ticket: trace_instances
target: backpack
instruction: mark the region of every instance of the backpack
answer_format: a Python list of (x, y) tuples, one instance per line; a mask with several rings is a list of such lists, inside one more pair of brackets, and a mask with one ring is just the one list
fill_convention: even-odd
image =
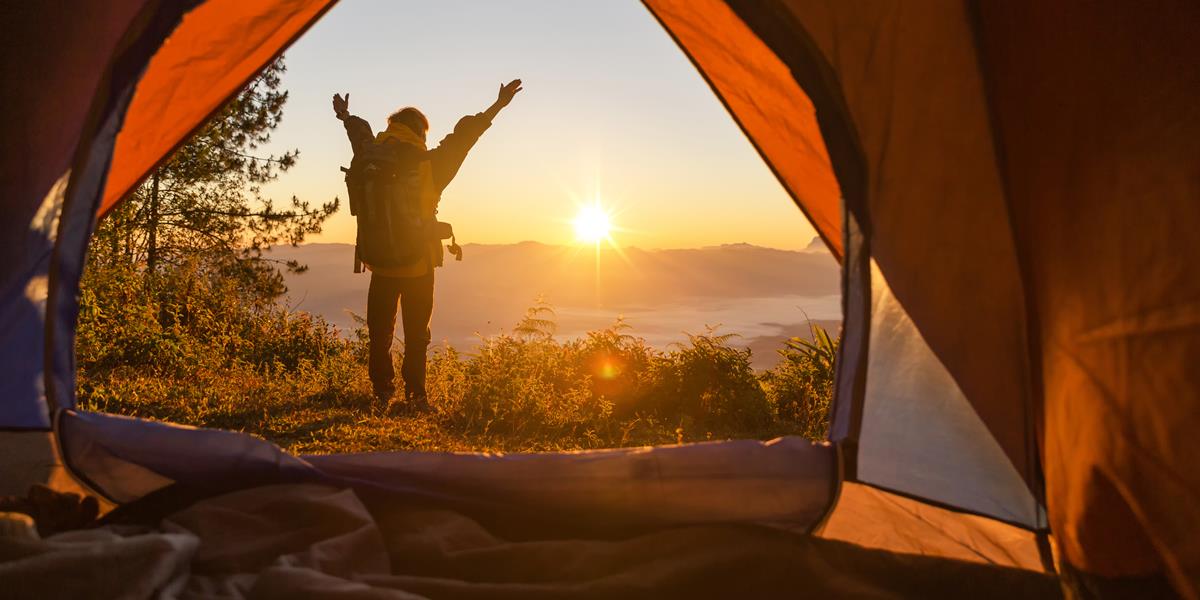
[(436, 222), (422, 217), (420, 178), (418, 172), (419, 163), (389, 144), (366, 143), (356, 152), (349, 168), (342, 167), (347, 186), (351, 215), (357, 217), (357, 229), (354, 268), (355, 273), (362, 272), (362, 263), (385, 268), (410, 266), (421, 260), (429, 260), (430, 242), (437, 239)]

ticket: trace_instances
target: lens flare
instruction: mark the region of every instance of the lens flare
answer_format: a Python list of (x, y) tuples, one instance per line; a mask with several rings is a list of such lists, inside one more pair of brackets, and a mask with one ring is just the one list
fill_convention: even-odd
[(620, 373), (619, 367), (611, 362), (607, 361), (600, 365), (599, 371), (599, 375), (601, 378), (610, 380), (616, 378)]
[(621, 357), (607, 352), (603, 352), (592, 359), (590, 363), (590, 370), (595, 378), (600, 381), (615, 382), (623, 373), (625, 364)]

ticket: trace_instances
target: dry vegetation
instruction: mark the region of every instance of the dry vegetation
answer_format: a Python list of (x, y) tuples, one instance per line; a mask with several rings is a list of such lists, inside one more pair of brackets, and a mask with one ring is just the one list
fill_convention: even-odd
[(691, 336), (689, 342), (661, 352), (650, 347), (623, 323), (569, 341), (555, 340), (552, 309), (535, 305), (511, 333), (485, 338), (473, 354), (446, 347), (435, 347), (429, 358), (429, 409), (418, 411), (378, 405), (371, 396), (365, 368), (366, 340), (361, 329), (347, 339), (319, 318), (290, 312), (240, 285), (216, 263), (192, 262), (164, 268), (153, 275), (119, 264), (92, 262), (85, 277), (78, 344), (80, 406), (87, 409), (253, 433), (300, 454), (408, 449), (433, 450), (565, 450), (735, 438), (770, 438), (791, 433), (820, 440), (825, 431), (836, 341), (818, 329), (813, 342), (793, 340), (780, 350), (784, 358), (776, 368), (761, 374), (750, 368), (749, 351), (730, 346), (730, 337), (711, 330)]

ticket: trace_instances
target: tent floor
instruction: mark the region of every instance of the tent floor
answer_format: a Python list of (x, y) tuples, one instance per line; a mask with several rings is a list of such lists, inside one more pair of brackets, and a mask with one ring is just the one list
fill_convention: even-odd
[[(56, 491), (84, 495), (95, 495), (70, 474), (64, 465), (52, 431), (0, 431), (0, 496), (24, 496), (33, 485), (44, 485)], [(99, 497), (102, 512), (110, 511), (114, 505)]]
[[(712, 525), (669, 528), (604, 538), (542, 533), (530, 539), (515, 540), (495, 533), (512, 527), (483, 526), (482, 520), (435, 507), (403, 506), (379, 498), (364, 500), (351, 490), (308, 484), (257, 487), (195, 502), (159, 520), (154, 514), (173, 504), (187, 504), (188, 494), (180, 490), (157, 495), (113, 513), (114, 524), (34, 541), (0, 538), (0, 585), (20, 597), (62, 598), (95, 597), (97, 589), (135, 595), (174, 586), (202, 597), (220, 592), (228, 597), (408, 598), (417, 597), (498, 598), (743, 597), (818, 595), (830, 597), (906, 598), (970, 597), (979, 598), (1057, 598), (1061, 594), (1055, 576), (946, 559), (894, 553), (757, 526)], [(147, 518), (154, 526), (132, 524)]]

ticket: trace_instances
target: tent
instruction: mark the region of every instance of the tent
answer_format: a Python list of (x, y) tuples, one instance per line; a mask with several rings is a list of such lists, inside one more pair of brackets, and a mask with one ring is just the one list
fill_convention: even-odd
[[(93, 225), (198, 125), (329, 8), (331, 0), (116, 0), (104, 3), (11, 3), (3, 8), (3, 204), (0, 243), (0, 427), (5, 430), (5, 473), (79, 485), (116, 503), (129, 503), (172, 484), (240, 486), (281, 481), (332, 481), (499, 515), (518, 510), (596, 514), (627, 527), (687, 523), (763, 523), (878, 548), (1065, 573), (1100, 593), (1162, 580), (1183, 597), (1200, 598), (1200, 410), (1200, 172), (1200, 5), (1183, 0), (1147, 4), (1060, 2), (820, 2), (812, 0), (645, 0), (645, 5), (683, 49), (842, 264), (844, 327), (828, 446), (788, 439), (572, 454), (501, 457), (407, 454), (295, 457), (241, 434), (185, 428), (74, 410), (73, 340), (80, 273)], [(20, 462), (32, 447), (50, 452), (44, 464)]]

